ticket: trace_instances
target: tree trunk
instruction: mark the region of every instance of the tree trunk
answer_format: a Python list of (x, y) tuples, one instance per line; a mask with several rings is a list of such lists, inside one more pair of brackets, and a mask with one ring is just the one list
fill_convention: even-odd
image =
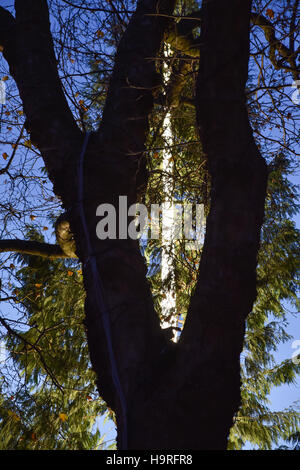
[(227, 437), (240, 403), (240, 355), (243, 345), (246, 316), (250, 313), (256, 297), (256, 269), (261, 225), (263, 221), (267, 176), (267, 167), (255, 144), (249, 122), (244, 91), (248, 75), (249, 33), (251, 0), (236, 0), (229, 2), (208, 0), (203, 2), (200, 59), (196, 99), (197, 119), (202, 147), (207, 157), (211, 180), (210, 210), (206, 225), (206, 233), (196, 289), (191, 302), (180, 345), (182, 349), (180, 367), (184, 370), (193, 386), (199, 390), (198, 397), (199, 409), (193, 412), (200, 430), (199, 443), (200, 448), (226, 448)]
[(229, 432), (240, 403), (240, 355), (243, 345), (246, 316), (250, 313), (256, 297), (256, 269), (260, 230), (263, 220), (267, 175), (267, 167), (255, 144), (248, 118), (244, 92), (248, 73), (250, 10), (251, 1), (236, 0), (229, 5), (221, 0), (213, 2), (209, 0), (203, 3), (203, 24), (201, 37), (200, 64), (196, 98), (198, 126), (203, 149), (207, 156), (212, 183), (210, 212), (207, 220), (205, 241), (201, 260), (197, 285), (179, 344), (167, 351), (161, 362), (161, 368), (135, 398), (129, 421), (130, 448), (190, 449), (226, 449)]

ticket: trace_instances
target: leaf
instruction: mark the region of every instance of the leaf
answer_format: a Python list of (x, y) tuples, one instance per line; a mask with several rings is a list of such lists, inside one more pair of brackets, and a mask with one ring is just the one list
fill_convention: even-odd
[(10, 410), (8, 410), (9, 417), (10, 415), (14, 422), (20, 421), (20, 419), (19, 415), (17, 415), (14, 411)]
[(8, 157), (8, 155), (5, 151), (2, 155), (5, 161)]
[(68, 270), (67, 273), (68, 276), (73, 276), (74, 273), (72, 272), (74, 271)]
[(68, 57), (71, 63), (74, 63), (75, 62), (71, 55), (70, 51), (68, 54)]
[(0, 52), (3, 52), (4, 48), (1, 44), (0, 47)]
[(36, 216), (32, 215), (30, 215), (30, 219), (33, 220), (37, 219), (36, 218)]
[(48, 229), (48, 227), (44, 226), (43, 229), (45, 231), (49, 230)]
[(4, 76), (3, 78), (2, 76), (2, 81), (6, 81), (10, 78), (8, 76)]
[(78, 100), (80, 101), (78, 102), (83, 111), (87, 111), (87, 108), (84, 103), (84, 100), (80, 99), (82, 100)]
[(64, 413), (60, 413), (59, 415), (59, 419), (63, 422), (67, 421), (68, 418), (66, 414)]
[(24, 146), (28, 148), (31, 148), (32, 146), (31, 142), (28, 138), (28, 140), (24, 141)]
[(42, 284), (37, 283), (36, 282), (35, 287), (39, 288), (42, 287)]
[(96, 32), (97, 38), (101, 38), (105, 36), (104, 35), (103, 31), (99, 30)]
[(267, 17), (268, 15), (270, 19), (273, 19), (274, 17), (274, 11), (271, 9), (267, 9), (266, 11)]

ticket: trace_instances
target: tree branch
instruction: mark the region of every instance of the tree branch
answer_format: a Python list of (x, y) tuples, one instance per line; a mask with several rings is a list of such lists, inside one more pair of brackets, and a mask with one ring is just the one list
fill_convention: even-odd
[[(158, 367), (158, 356), (165, 347), (167, 342), (160, 327), (159, 319), (154, 309), (152, 297), (146, 277), (146, 267), (137, 241), (125, 238), (98, 240), (95, 229), (97, 224), (96, 211), (101, 203), (111, 203), (118, 211), (120, 195), (127, 195), (128, 206), (137, 201), (139, 188), (147, 183), (147, 174), (144, 163), (145, 144), (148, 131), (148, 120), (153, 107), (153, 94), (161, 84), (161, 76), (156, 70), (156, 59), (169, 18), (157, 16), (156, 13), (172, 14), (175, 0), (139, 0), (136, 12), (132, 16), (125, 33), (119, 44), (100, 127), (97, 133), (91, 134), (84, 162), (84, 191), (83, 202), (86, 221), (106, 302), (105, 311), (99, 312), (96, 287), (99, 282), (92, 270), (89, 261), (91, 253), (87, 252), (87, 245), (80, 220), (76, 210), (70, 212), (70, 222), (75, 239), (78, 256), (83, 263), (83, 276), (87, 294), (85, 311), (89, 348), (92, 365), (98, 376), (97, 384), (101, 394), (109, 405), (117, 412), (119, 429), (124, 425), (118, 392), (112, 379), (116, 372), (112, 367), (107, 347), (107, 337), (112, 338), (113, 351), (118, 367), (118, 375), (128, 404), (132, 403), (132, 397), (142, 380), (147, 380), (154, 367)], [(103, 315), (109, 316), (110, 329), (103, 320)]]
[[(296, 63), (296, 58), (298, 51), (294, 52), (294, 39), (293, 35), (295, 26), (295, 20), (299, 2), (300, 1), (296, 0), (294, 5), (290, 28), (290, 48), (288, 48), (276, 38), (274, 25), (263, 15), (252, 12), (250, 16), (250, 20), (255, 26), (259, 26), (264, 32), (265, 37), (269, 44), (270, 50), (270, 60), (276, 69), (283, 69), (291, 72), (296, 81), (299, 77), (299, 73)], [(196, 58), (200, 56), (200, 42), (199, 38), (194, 38), (192, 32), (195, 28), (201, 26), (203, 15), (201, 9), (181, 19), (173, 18), (165, 34), (165, 41), (171, 45), (173, 49), (183, 52), (185, 55)], [(194, 100), (180, 97), (182, 87), (184, 83), (181, 72), (176, 76), (172, 75), (164, 104), (168, 104), (172, 106), (177, 106), (181, 103), (185, 103), (189, 106), (194, 107)], [(289, 65), (277, 60), (275, 54), (276, 50), (280, 55)], [(186, 63), (184, 68), (188, 69), (188, 64)], [(158, 102), (162, 101), (160, 96)]]
[[(122, 148), (131, 160), (140, 157), (144, 149), (145, 137), (148, 127), (148, 117), (153, 105), (153, 94), (161, 85), (161, 76), (156, 70), (155, 59), (162, 40), (162, 35), (170, 21), (170, 18), (158, 16), (161, 12), (170, 13), (175, 1), (151, 1), (139, 0), (136, 12), (133, 15), (119, 45), (103, 114), (103, 119), (98, 133), (104, 136), (108, 128), (115, 133), (116, 137), (115, 143), (116, 147), (116, 153), (121, 150), (120, 145), (126, 142), (126, 149)], [(146, 38), (151, 36), (151, 44)]]
[[(296, 55), (298, 54), (298, 50), (296, 53), (293, 49), (290, 49), (277, 39), (274, 26), (266, 17), (259, 13), (259, 14), (252, 12), (251, 15), (251, 20), (254, 26), (258, 26), (263, 30), (265, 37), (269, 44), (270, 51), (269, 56), (270, 60), (276, 69), (282, 69), (286, 70), (291, 71), (294, 79), (297, 81), (299, 74), (296, 63)], [(283, 60), (287, 61), (291, 66), (284, 65), (283, 62), (276, 59), (276, 51), (281, 56)], [(290, 39), (290, 45), (293, 47), (294, 43), (293, 39)], [(290, 32), (291, 36), (293, 33), (291, 30)], [(295, 3), (295, 9), (297, 6)], [(293, 23), (293, 17), (292, 20)]]
[(0, 240), (0, 252), (13, 252), (32, 255), (38, 256), (51, 259), (62, 258), (70, 258), (61, 250), (60, 246), (51, 244), (34, 241), (30, 241), (15, 239), (16, 240), (9, 239), (5, 240)]
[[(299, 2), (300, 1), (296, 0), (293, 8), (293, 12), (291, 21), (290, 42), (290, 49), (277, 39), (274, 26), (266, 17), (259, 13), (251, 12), (250, 19), (255, 26), (259, 26), (263, 31), (270, 48), (270, 52), (269, 56), (272, 63), (276, 69), (284, 69), (292, 72), (293, 77), (296, 81), (299, 76), (296, 60), (295, 61), (298, 51), (294, 51), (294, 39), (293, 35), (294, 31), (296, 14)], [(202, 15), (202, 11), (196, 11), (178, 21), (174, 20), (171, 23), (165, 34), (165, 40), (171, 45), (173, 49), (180, 51), (189, 56), (196, 57), (200, 57), (200, 49), (199, 38), (194, 38), (192, 32), (196, 27), (201, 26)], [(283, 59), (288, 62), (289, 66), (276, 59), (276, 50)], [(189, 15), (191, 18), (189, 21)]]
[(5, 167), (0, 169), (0, 175), (4, 174), (5, 173), (9, 170), (11, 164), (15, 156), (18, 146), (19, 143), (23, 136), (24, 128), (24, 126), (22, 126), (20, 133), (15, 144), (14, 145), (12, 153)]
[(181, 61), (181, 62), (177, 70), (172, 71), (172, 72), (166, 91), (166, 105), (175, 107), (182, 103), (182, 90), (186, 82), (186, 76), (191, 70), (191, 62), (187, 61)]
[(56, 186), (60, 186), (57, 181), (62, 178), (63, 168), (70, 160), (70, 141), (81, 140), (81, 134), (66, 101), (58, 74), (55, 54), (50, 29), (49, 14), (46, 0), (34, 1), (36, 0), (15, 0), (16, 20), (4, 8), (0, 7), (0, 42), (4, 49), (3, 54), (9, 65), (10, 72), (17, 84), (22, 101), (26, 118), (25, 126), (30, 133), (32, 142), (38, 147), (44, 158), (50, 178), (56, 181)]
[(13, 28), (15, 27), (16, 23), (14, 18), (10, 13), (10, 12), (0, 6), (0, 45), (4, 47), (5, 42), (10, 34)]
[[(205, 240), (201, 257), (197, 284), (190, 305), (184, 329), (179, 342), (181, 353), (181, 369), (187, 383), (193, 383), (194, 390), (199, 390), (201, 409), (195, 418), (197, 425), (206, 430), (206, 436), (201, 444), (205, 448), (225, 448), (233, 417), (240, 404), (240, 354), (243, 347), (245, 320), (252, 308), (256, 295), (256, 268), (260, 231), (263, 219), (267, 174), (267, 167), (256, 146), (249, 121), (245, 96), (245, 86), (248, 76), (250, 10), (251, 0), (232, 0), (230, 6), (222, 0), (205, 0), (203, 4), (203, 25), (201, 31), (200, 62), (196, 93), (197, 121), (203, 150), (206, 155), (211, 178), (210, 212), (207, 219)], [(185, 387), (183, 400), (188, 400), (192, 389)], [(204, 411), (210, 409), (210, 417)]]
[(295, 0), (294, 6), (293, 7), (291, 20), (290, 25), (289, 43), (289, 47), (290, 51), (294, 51), (294, 45), (295, 39), (294, 37), (296, 20), (299, 6), (299, 0)]
[(63, 388), (60, 384), (51, 370), (48, 366), (40, 348), (37, 345), (37, 343), (34, 344), (29, 341), (20, 333), (11, 328), (7, 321), (0, 317), (0, 322), (5, 329), (7, 330), (8, 334), (17, 338), (23, 343), (25, 347), (29, 347), (31, 348), (36, 352), (40, 359), (41, 363), (44, 368), (45, 372), (49, 375), (52, 380), (52, 381), (61, 392), (63, 392)]
[(165, 34), (165, 41), (174, 49), (182, 52), (186, 55), (192, 57), (199, 57), (200, 53), (200, 45), (199, 38), (194, 38), (192, 31), (197, 27), (201, 26), (202, 13), (199, 9), (199, 11), (194, 12), (178, 21), (172, 21)]

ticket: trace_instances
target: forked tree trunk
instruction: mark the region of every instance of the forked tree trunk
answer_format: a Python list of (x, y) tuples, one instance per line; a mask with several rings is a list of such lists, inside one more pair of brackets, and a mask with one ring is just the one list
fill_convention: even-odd
[[(69, 211), (79, 257), (83, 264), (84, 283), (87, 295), (85, 310), (89, 349), (100, 393), (116, 413), (119, 433), (118, 440), (119, 448), (142, 449), (225, 449), (230, 428), (240, 403), (240, 377), (239, 358), (243, 343), (245, 321), (256, 297), (256, 266), (266, 187), (266, 166), (256, 147), (248, 120), (244, 91), (247, 75), (249, 47), (250, 0), (207, 0), (203, 2), (203, 12), (199, 75), (197, 89), (197, 116), (201, 140), (207, 157), (212, 180), (211, 207), (206, 226), (206, 234), (196, 290), (191, 302), (184, 330), (178, 344), (172, 344), (165, 339), (154, 310), (150, 291), (146, 279), (146, 268), (137, 243), (131, 240), (99, 240), (96, 236), (96, 208), (102, 203), (118, 204), (119, 195), (127, 195), (129, 204), (135, 203), (140, 184), (148, 182), (143, 162), (148, 116), (153, 108), (152, 92), (159, 84), (153, 58), (157, 55), (175, 1), (141, 0), (119, 46), (100, 129), (90, 137), (84, 160), (84, 191), (82, 201), (78, 201), (78, 171), (79, 155), (84, 139), (77, 127), (68, 108), (58, 77), (49, 26), (46, 0), (16, 0), (16, 20), (1, 7), (0, 12), (0, 42), (23, 101), (27, 127), (31, 133), (31, 139), (40, 149), (56, 191)], [(90, 250), (80, 214), (82, 203), (91, 245)], [(99, 308), (99, 292), (103, 297)]]

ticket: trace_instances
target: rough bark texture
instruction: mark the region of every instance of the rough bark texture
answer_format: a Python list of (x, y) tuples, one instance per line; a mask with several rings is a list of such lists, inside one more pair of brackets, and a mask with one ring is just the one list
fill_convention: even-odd
[[(255, 300), (255, 272), (260, 228), (262, 223), (266, 180), (266, 167), (254, 143), (245, 105), (244, 90), (247, 74), (249, 41), (250, 1), (243, 0), (204, 2), (202, 14), (201, 57), (197, 95), (197, 116), (202, 143), (208, 159), (212, 180), (211, 208), (207, 223), (207, 233), (196, 292), (192, 300), (184, 332), (178, 345), (170, 344), (160, 328), (146, 279), (146, 268), (137, 243), (131, 240), (99, 240), (96, 236), (96, 209), (100, 203), (113, 203), (117, 208), (119, 195), (127, 195), (129, 205), (136, 201), (140, 187), (148, 183), (143, 161), (144, 144), (148, 129), (148, 116), (153, 107), (153, 92), (159, 84), (153, 59), (159, 50), (175, 1), (141, 0), (119, 45), (101, 125), (98, 132), (91, 135), (84, 161), (84, 187), (83, 204), (92, 246), (104, 291), (117, 369), (127, 405), (128, 449), (225, 449), (232, 420), (240, 401), (239, 357), (243, 341), (245, 320)], [(4, 55), (19, 89), (32, 139), (40, 149), (56, 191), (60, 195), (69, 214), (79, 257), (82, 262), (86, 294), (86, 323), (91, 360), (98, 377), (97, 385), (102, 396), (116, 412), (120, 434), (124, 431), (125, 423), (119, 396), (114, 385), (101, 313), (97, 307), (95, 281), (88, 259), (87, 245), (78, 211), (78, 159), (83, 137), (75, 124), (62, 92), (56, 69), (46, 1), (16, 1), (16, 20), (0, 8), (0, 41), (4, 48)]]

